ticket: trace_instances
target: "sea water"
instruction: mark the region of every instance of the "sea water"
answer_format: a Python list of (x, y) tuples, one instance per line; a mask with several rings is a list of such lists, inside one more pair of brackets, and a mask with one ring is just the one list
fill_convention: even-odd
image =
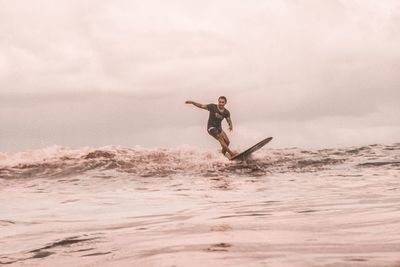
[(400, 266), (400, 144), (393, 144), (318, 150), (286, 149), (262, 149), (246, 162), (231, 162), (216, 151), (205, 151), (193, 148), (165, 149), (153, 149), (110, 147), (73, 149), (56, 146), (16, 153), (0, 153), (0, 263), (9, 266)]

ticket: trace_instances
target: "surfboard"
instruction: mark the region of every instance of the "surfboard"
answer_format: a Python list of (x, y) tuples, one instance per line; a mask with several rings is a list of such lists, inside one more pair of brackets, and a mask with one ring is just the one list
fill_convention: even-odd
[(269, 137), (263, 140), (251, 147), (235, 156), (229, 159), (232, 160), (244, 160), (248, 158), (252, 153), (260, 149), (265, 145), (270, 142), (273, 138), (271, 137)]

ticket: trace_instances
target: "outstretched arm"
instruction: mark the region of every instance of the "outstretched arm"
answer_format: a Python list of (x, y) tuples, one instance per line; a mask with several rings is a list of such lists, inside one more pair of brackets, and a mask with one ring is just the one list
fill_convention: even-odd
[(205, 105), (192, 101), (189, 100), (184, 103), (186, 104), (192, 104), (197, 107), (203, 109), (207, 110), (207, 108), (208, 110), (207, 105)]

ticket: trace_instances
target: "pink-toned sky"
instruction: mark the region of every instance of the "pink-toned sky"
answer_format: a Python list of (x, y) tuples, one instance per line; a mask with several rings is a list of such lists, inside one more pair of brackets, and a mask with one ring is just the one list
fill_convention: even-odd
[(230, 134), (233, 148), (241, 149), (267, 136), (274, 136), (273, 147), (327, 147), (400, 142), (400, 2), (396, 0), (258, 0), (169, 1), (75, 0), (0, 0), (0, 151), (17, 151), (56, 144), (75, 147), (86, 146), (120, 145), (126, 147), (174, 147), (186, 144), (210, 149), (219, 147), (205, 131), (208, 112), (184, 105), (184, 100), (189, 99), (204, 103), (216, 102), (219, 95), (227, 95), (235, 131)]

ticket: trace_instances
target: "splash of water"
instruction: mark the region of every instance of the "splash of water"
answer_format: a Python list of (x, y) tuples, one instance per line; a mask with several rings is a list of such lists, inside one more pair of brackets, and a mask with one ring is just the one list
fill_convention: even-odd
[(73, 149), (59, 146), (55, 146), (15, 153), (0, 153), (0, 177), (5, 179), (20, 178), (66, 177), (92, 171), (114, 170), (118, 172), (144, 177), (161, 177), (177, 175), (208, 177), (222, 175), (235, 175), (258, 176), (270, 173), (305, 172), (310, 172), (335, 168), (400, 168), (400, 142), (392, 145), (372, 145), (360, 147), (314, 150), (303, 150), (298, 148), (280, 149), (264, 149), (256, 153), (252, 158), (245, 162), (231, 162), (217, 152), (211, 151), (203, 151), (196, 148), (185, 147), (174, 149), (148, 149), (136, 148), (132, 149), (110, 146), (98, 148), (85, 147), (80, 149)]

